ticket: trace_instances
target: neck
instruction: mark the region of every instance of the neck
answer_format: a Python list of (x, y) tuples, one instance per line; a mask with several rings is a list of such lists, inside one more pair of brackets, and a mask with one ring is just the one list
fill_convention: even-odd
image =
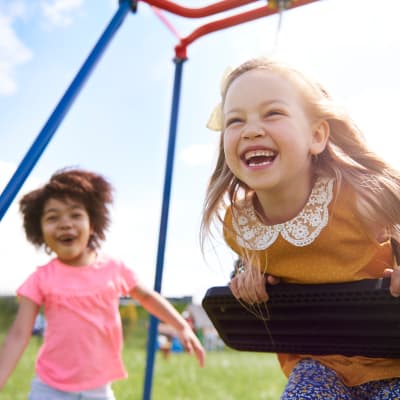
[(64, 258), (58, 256), (58, 259), (64, 264), (75, 267), (85, 266), (93, 264), (96, 260), (97, 256), (97, 252), (95, 250), (87, 248), (85, 252), (81, 254), (77, 255), (79, 256), (68, 258), (70, 257)]
[(305, 206), (309, 198), (315, 180), (310, 178), (308, 181), (299, 188), (298, 185), (291, 187), (287, 187), (282, 190), (272, 192), (257, 191), (254, 200), (254, 208), (259, 219), (266, 225), (274, 225), (286, 222), (297, 216)]

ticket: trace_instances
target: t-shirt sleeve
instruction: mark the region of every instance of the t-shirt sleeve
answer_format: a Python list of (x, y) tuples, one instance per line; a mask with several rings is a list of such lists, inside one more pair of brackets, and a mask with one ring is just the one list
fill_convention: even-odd
[(137, 275), (135, 271), (128, 267), (122, 262), (120, 264), (121, 287), (121, 294), (125, 296), (125, 295), (129, 295), (130, 291), (137, 285), (139, 280)]
[(39, 271), (37, 270), (29, 276), (26, 280), (17, 290), (17, 295), (25, 297), (31, 300), (40, 306), (43, 302), (43, 296), (42, 291), (40, 287), (39, 280), (40, 282), (39, 275)]

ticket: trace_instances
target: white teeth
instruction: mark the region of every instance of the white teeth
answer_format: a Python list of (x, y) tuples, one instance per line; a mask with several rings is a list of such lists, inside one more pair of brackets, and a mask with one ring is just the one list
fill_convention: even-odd
[(268, 157), (272, 157), (276, 154), (273, 151), (269, 150), (255, 150), (257, 151), (252, 151), (246, 152), (244, 156), (246, 161), (247, 161), (253, 157), (257, 157), (261, 156)]

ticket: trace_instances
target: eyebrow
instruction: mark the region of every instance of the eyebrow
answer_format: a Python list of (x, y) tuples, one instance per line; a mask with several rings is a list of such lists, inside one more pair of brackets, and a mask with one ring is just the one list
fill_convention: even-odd
[[(272, 104), (276, 103), (287, 106), (289, 104), (283, 100), (279, 99), (273, 99), (261, 103), (260, 106), (262, 107), (269, 106)], [(242, 110), (239, 108), (234, 108), (232, 109), (228, 110), (227, 109), (226, 114), (232, 113), (239, 112)]]
[[(82, 205), (78, 204), (72, 204), (68, 207), (70, 211), (71, 210), (77, 209), (84, 210), (84, 207)], [(60, 210), (57, 208), (52, 207), (54, 208), (48, 208), (43, 210), (43, 215), (48, 214), (46, 213), (57, 212)]]

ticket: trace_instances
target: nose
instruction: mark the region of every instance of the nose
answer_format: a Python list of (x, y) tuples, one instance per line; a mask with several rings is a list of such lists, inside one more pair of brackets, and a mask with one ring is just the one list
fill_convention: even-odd
[(68, 216), (62, 216), (59, 221), (59, 224), (60, 228), (68, 228), (72, 225), (71, 220)]
[(242, 132), (242, 138), (247, 139), (254, 139), (260, 137), (265, 136), (265, 132), (263, 128), (256, 124), (248, 124), (243, 127)]

